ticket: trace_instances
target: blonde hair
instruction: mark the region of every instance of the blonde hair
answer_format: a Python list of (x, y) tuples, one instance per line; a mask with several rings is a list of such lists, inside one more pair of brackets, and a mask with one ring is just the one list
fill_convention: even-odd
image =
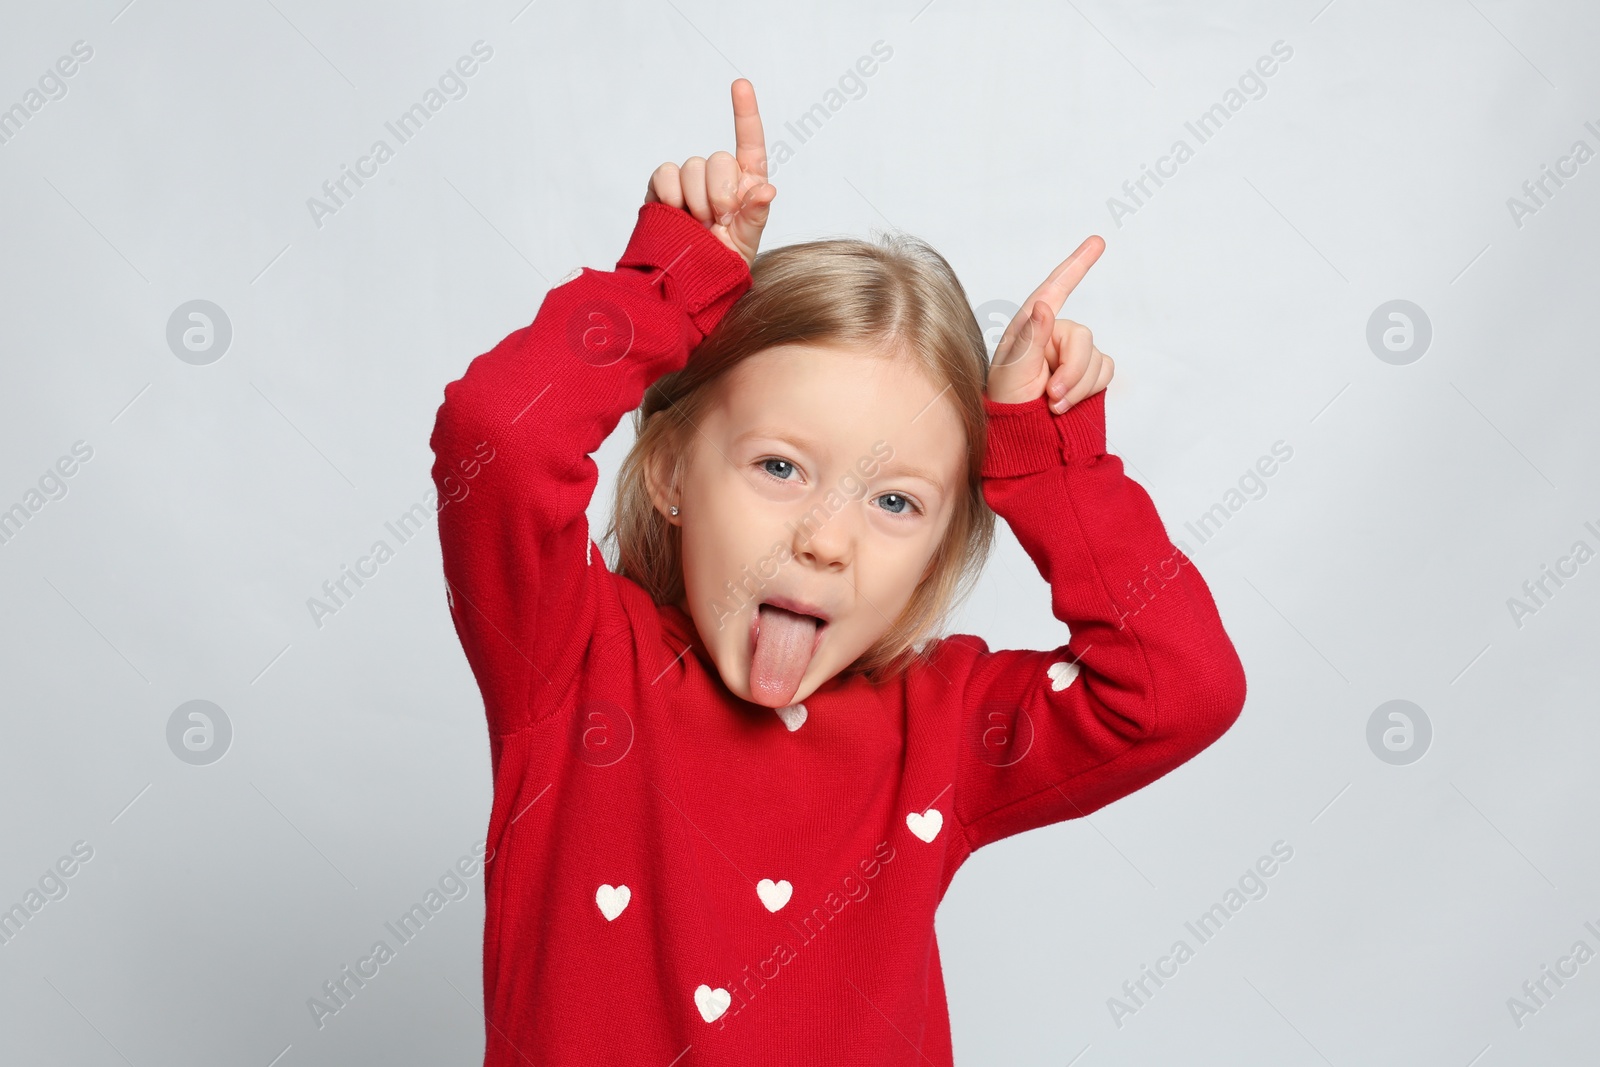
[(941, 630), (949, 613), (970, 594), (992, 547), (996, 517), (983, 498), (980, 471), (987, 438), (983, 396), (988, 367), (986, 344), (959, 280), (946, 260), (926, 242), (906, 234), (875, 232), (871, 241), (850, 237), (820, 239), (759, 252), (751, 268), (752, 283), (692, 354), (684, 369), (663, 376), (647, 390), (633, 420), (637, 437), (619, 471), (611, 520), (604, 537), (616, 545), (612, 570), (637, 582), (659, 603), (675, 603), (684, 596), (679, 529), (654, 507), (647, 477), (652, 465), (670, 457), (673, 480), (680, 478), (701, 415), (724, 376), (744, 360), (770, 347), (795, 343), (861, 348), (913, 359), (953, 401), (966, 435), (966, 484), (926, 574), (898, 620), (845, 671), (859, 671), (875, 684), (898, 674), (928, 653), (924, 645)]

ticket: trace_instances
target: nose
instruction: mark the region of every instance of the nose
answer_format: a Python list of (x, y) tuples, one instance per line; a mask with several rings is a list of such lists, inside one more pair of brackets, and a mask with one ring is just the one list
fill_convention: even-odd
[(848, 499), (838, 511), (829, 512), (825, 504), (819, 503), (799, 515), (791, 524), (793, 535), (792, 551), (795, 558), (808, 565), (828, 570), (842, 570), (851, 563), (855, 543), (858, 502)]

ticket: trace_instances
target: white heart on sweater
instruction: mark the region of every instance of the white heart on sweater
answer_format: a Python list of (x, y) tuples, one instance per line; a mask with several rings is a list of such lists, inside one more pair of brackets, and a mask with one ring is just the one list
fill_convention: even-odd
[(597, 890), (595, 899), (600, 911), (608, 921), (614, 920), (625, 910), (631, 900), (631, 892), (628, 886), (622, 885), (614, 887), (609, 884), (602, 884)]
[(925, 814), (913, 812), (907, 814), (906, 819), (907, 826), (913, 834), (925, 842), (931, 843), (940, 832), (943, 822), (942, 812), (935, 808)]
[(783, 908), (789, 901), (792, 895), (792, 884), (786, 880), (780, 880), (775, 883), (770, 879), (763, 878), (757, 885), (757, 893), (762, 902), (769, 912), (776, 912)]
[(777, 714), (791, 733), (798, 730), (808, 717), (808, 711), (803, 703), (789, 705), (776, 709)]
[(1048, 669), (1052, 690), (1058, 691), (1067, 687), (1073, 682), (1080, 672), (1080, 664), (1063, 662), (1052, 663)]
[(731, 994), (724, 988), (711, 989), (707, 984), (701, 984), (695, 989), (694, 1000), (704, 1020), (709, 1023), (719, 1018), (727, 1009), (731, 1002)]

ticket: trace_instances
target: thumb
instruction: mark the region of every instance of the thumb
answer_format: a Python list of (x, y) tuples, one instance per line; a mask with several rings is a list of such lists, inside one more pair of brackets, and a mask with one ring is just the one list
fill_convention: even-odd
[(1050, 307), (1042, 301), (1034, 301), (1020, 331), (997, 347), (987, 372), (985, 390), (992, 399), (1002, 403), (1021, 403), (1038, 397), (1042, 392), (1039, 376), (1040, 370), (1048, 368), (1045, 353), (1046, 330), (1039, 325), (1042, 312), (1047, 316)]
[(761, 236), (770, 214), (770, 204), (777, 194), (776, 188), (768, 182), (752, 188), (728, 225), (730, 236), (741, 249), (748, 249), (747, 258), (753, 259), (759, 244)]
[(1004, 345), (998, 347), (991, 365), (996, 368), (1008, 368), (1018, 372), (1032, 369), (1035, 355), (1042, 358), (1048, 331), (1040, 326), (1041, 312), (1040, 301), (1035, 301), (1034, 306), (1028, 309), (1028, 315), (1021, 330)]

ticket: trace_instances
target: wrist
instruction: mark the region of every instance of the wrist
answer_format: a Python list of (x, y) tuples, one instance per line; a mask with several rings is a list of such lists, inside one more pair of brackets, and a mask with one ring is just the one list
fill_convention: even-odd
[(1049, 411), (1049, 399), (1043, 395), (1020, 403), (1001, 403), (985, 394), (984, 405), (987, 421), (987, 440), (982, 470), (982, 477), (1011, 477), (1043, 470), (1069, 462), (1105, 454), (1104, 389), (1079, 401), (1060, 414)]
[(655, 269), (664, 294), (679, 302), (702, 336), (708, 333), (737, 296), (749, 288), (751, 277), (750, 266), (743, 256), (723, 243), (689, 212), (660, 202), (648, 202), (639, 208), (635, 228), (616, 266)]

